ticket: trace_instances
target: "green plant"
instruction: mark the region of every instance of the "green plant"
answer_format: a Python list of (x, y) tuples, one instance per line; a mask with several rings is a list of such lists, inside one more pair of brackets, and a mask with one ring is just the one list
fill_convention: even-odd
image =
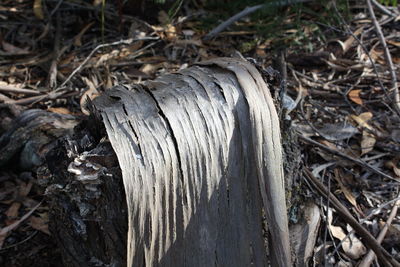
[[(176, 0), (172, 6), (168, 11), (168, 15), (170, 19), (173, 19), (177, 14), (181, 7), (183, 3), (183, 0)], [(165, 0), (161, 0), (163, 1)]]
[(396, 7), (398, 3), (397, 0), (379, 0), (380, 3), (386, 6), (392, 6)]

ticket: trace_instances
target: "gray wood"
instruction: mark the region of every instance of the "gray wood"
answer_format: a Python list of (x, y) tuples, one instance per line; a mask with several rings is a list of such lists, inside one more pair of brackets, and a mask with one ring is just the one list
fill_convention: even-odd
[[(94, 106), (102, 117), (107, 133), (120, 165), (127, 198), (129, 228), (128, 233), (127, 266), (265, 266), (269, 262), (274, 266), (291, 266), (286, 210), (279, 122), (268, 88), (258, 71), (248, 62), (236, 59), (221, 58), (202, 63), (174, 74), (165, 75), (141, 85), (131, 87), (117, 86), (94, 101)], [(267, 257), (262, 217), (264, 212), (269, 226), (271, 257)]]

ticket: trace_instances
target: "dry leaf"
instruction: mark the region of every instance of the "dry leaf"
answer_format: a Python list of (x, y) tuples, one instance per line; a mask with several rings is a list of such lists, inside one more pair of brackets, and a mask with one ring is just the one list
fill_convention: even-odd
[(103, 0), (94, 0), (92, 5), (95, 6), (97, 6), (101, 4)]
[(340, 190), (344, 195), (346, 198), (355, 208), (360, 214), (364, 214), (363, 213), (359, 208), (355, 197), (351, 191), (346, 185), (342, 182), (345, 178), (343, 174), (344, 173), (340, 171), (340, 169), (335, 168), (334, 171), (334, 177), (338, 184), (340, 188)]
[(387, 40), (387, 43), (397, 47), (400, 47), (400, 42), (392, 40)]
[(7, 52), (7, 55), (24, 55), (29, 54), (29, 49), (27, 48), (20, 48), (13, 45), (4, 41), (2, 41), (2, 47), (5, 52)]
[(19, 226), (19, 224), (25, 220), (39, 207), (41, 203), (38, 204), (38, 205), (33, 208), (27, 213), (23, 216), (17, 221), (10, 225), (2, 228), (1, 230), (0, 228), (0, 248), (1, 248), (6, 238), (9, 233), (10, 232)]
[(42, 6), (42, 0), (35, 0), (34, 3), (33, 8), (33, 12), (36, 17), (41, 20), (45, 19), (44, 18), (44, 16)]
[(357, 123), (360, 127), (365, 128), (371, 130), (374, 128), (367, 123), (373, 116), (371, 112), (364, 112), (357, 116), (356, 115), (352, 115), (350, 116), (353, 120), (357, 122)]
[(89, 88), (83, 93), (80, 99), (80, 104), (82, 113), (86, 114), (84, 115), (89, 115), (90, 113), (91, 112), (87, 109), (86, 104), (87, 98), (91, 99), (92, 100), (98, 96), (99, 96), (99, 93), (96, 88), (95, 82), (92, 81), (85, 77), (82, 77), (82, 78)]
[(19, 208), (21, 207), (21, 203), (19, 202), (13, 202), (9, 207), (5, 213), (6, 217), (7, 215), (6, 224), (8, 225), (13, 223), (17, 219), (18, 215)]
[(302, 209), (304, 213), (302, 218), (295, 224), (290, 226), (290, 238), (292, 242), (293, 246), (293, 250), (296, 253), (295, 266), (309, 266), (307, 264), (313, 253), (318, 235), (318, 229), (320, 224), (321, 218), (319, 207), (311, 201), (306, 203), (304, 209)]
[[(21, 202), (19, 201), (15, 201), (14, 199), (14, 201), (5, 213), (7, 216), (8, 217), (6, 221), (7, 224), (10, 224), (14, 222), (18, 216), (18, 212), (20, 207), (21, 207)], [(21, 200), (25, 198), (29, 193), (32, 187), (33, 183), (31, 182), (27, 183), (22, 183), (19, 185), (18, 194), (18, 199)]]
[(391, 168), (396, 175), (396, 176), (400, 177), (400, 168), (397, 167), (398, 161), (400, 160), (396, 159), (392, 159), (394, 160), (391, 160), (385, 163), (385, 165), (387, 168)]
[(169, 41), (172, 41), (176, 39), (177, 37), (177, 31), (176, 27), (171, 24), (170, 24), (168, 25), (167, 25), (165, 30), (166, 36)]
[(48, 228), (48, 219), (43, 218), (41, 217), (31, 216), (29, 219), (29, 223), (31, 226), (33, 228), (37, 230), (41, 231), (46, 234), (49, 235), (51, 235)]
[(342, 46), (343, 52), (344, 55), (349, 49), (351, 47), (355, 40), (355, 37), (359, 35), (363, 30), (364, 27), (362, 26), (353, 33), (346, 41), (342, 42), (339, 41), (339, 44)]
[(82, 44), (81, 39), (82, 37), (86, 32), (94, 23), (95, 22), (91, 22), (85, 26), (74, 38), (74, 45), (77, 46), (81, 46)]
[(380, 63), (384, 62), (383, 56), (384, 58), (384, 52), (382, 50), (372, 49), (371, 49), (370, 53), (369, 53), (374, 62), (378, 62)]
[(357, 89), (350, 91), (348, 95), (349, 99), (353, 101), (355, 103), (359, 105), (363, 105), (363, 102), (361, 98), (360, 99), (360, 94), (361, 90), (360, 89)]
[(66, 108), (62, 107), (51, 107), (47, 109), (48, 111), (60, 114), (65, 114), (70, 115), (73, 113)]
[(361, 146), (361, 155), (364, 155), (373, 150), (374, 146), (376, 142), (375, 136), (367, 131), (364, 130), (362, 135)]
[(358, 259), (367, 252), (366, 248), (358, 238), (353, 235), (355, 234), (350, 234), (348, 238), (344, 231), (341, 227), (340, 227), (329, 224), (329, 228), (333, 236), (341, 241), (343, 250), (346, 254), (348, 256), (353, 259)]
[(358, 129), (345, 120), (344, 122), (332, 123), (326, 123), (320, 130), (319, 128), (319, 133), (325, 138), (331, 141), (334, 140), (342, 140), (351, 138), (353, 136), (359, 132)]
[(141, 68), (139, 70), (144, 73), (150, 76), (153, 76), (155, 72), (163, 66), (162, 62), (157, 64), (143, 64)]

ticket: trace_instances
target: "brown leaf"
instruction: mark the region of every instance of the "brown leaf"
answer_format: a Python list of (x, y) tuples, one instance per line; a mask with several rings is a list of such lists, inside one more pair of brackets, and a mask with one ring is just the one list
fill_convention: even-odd
[(396, 176), (400, 177), (400, 168), (397, 167), (398, 161), (399, 161), (398, 158), (396, 159), (394, 159), (387, 162), (385, 164), (386, 167), (391, 168), (396, 175)]
[(26, 197), (29, 193), (33, 185), (32, 181), (31, 181), (27, 183), (21, 183), (19, 189), (19, 193), (20, 197)]
[(356, 210), (362, 214), (362, 212), (359, 208), (355, 197), (351, 191), (342, 181), (342, 179), (344, 179), (343, 174), (340, 170), (340, 169), (335, 168), (334, 173), (335, 174), (334, 177), (336, 181), (337, 181), (341, 191), (349, 202), (354, 206)]
[[(7, 216), (6, 224), (10, 224), (13, 223), (18, 216), (18, 212), (21, 206), (21, 202), (19, 201), (17, 202), (13, 202), (10, 206), (5, 213)], [(19, 186), (18, 195), (18, 199), (21, 200), (25, 198), (29, 193), (32, 187), (32, 182), (28, 182), (30, 183), (21, 183)]]
[(360, 89), (357, 89), (350, 91), (348, 95), (349, 99), (353, 101), (355, 103), (359, 105), (363, 105), (363, 102), (361, 98), (360, 99), (360, 94), (361, 90)]
[(7, 52), (7, 55), (24, 55), (29, 54), (29, 49), (27, 48), (20, 48), (13, 45), (4, 41), (2, 41), (2, 47), (5, 52)]
[(38, 205), (33, 208), (27, 213), (23, 216), (17, 221), (10, 225), (2, 228), (0, 231), (0, 248), (1, 248), (6, 238), (9, 233), (10, 232), (18, 227), (20, 223), (27, 219), (40, 205), (41, 203), (38, 204)]
[(356, 115), (352, 115), (350, 116), (360, 127), (368, 129), (372, 129), (372, 127), (367, 123), (373, 116), (374, 115), (370, 112), (364, 112), (357, 116)]
[(358, 29), (344, 42), (343, 43), (339, 42), (342, 46), (343, 52), (344, 55), (347, 52), (354, 42), (355, 41), (355, 37), (359, 35), (363, 30), (364, 27), (363, 26)]
[(387, 40), (387, 43), (397, 47), (400, 47), (400, 42), (392, 40)]
[(369, 132), (364, 130), (362, 135), (361, 146), (361, 155), (367, 154), (368, 152), (372, 151), (376, 142), (376, 139), (374, 135)]
[(161, 63), (157, 63), (159, 64), (143, 64), (141, 68), (138, 70), (150, 76), (153, 76), (157, 70), (163, 67), (163, 64)]
[(94, 23), (95, 22), (91, 22), (85, 26), (74, 38), (74, 45), (77, 46), (81, 46), (82, 44), (81, 39), (82, 37), (86, 32)]
[(338, 226), (336, 226), (329, 224), (329, 228), (333, 236), (341, 241), (343, 250), (346, 254), (348, 256), (353, 259), (357, 259), (359, 258), (366, 253), (366, 249), (362, 242), (353, 234), (351, 234), (348, 238), (347, 236), (342, 228)]
[(103, 0), (94, 0), (92, 4), (93, 6), (97, 6), (101, 4)]
[(48, 111), (60, 114), (66, 114), (71, 115), (72, 113), (71, 111), (66, 108), (62, 107), (51, 107), (47, 109)]
[(8, 218), (6, 220), (6, 224), (8, 225), (13, 223), (17, 219), (18, 215), (19, 208), (21, 207), (21, 203), (17, 202), (13, 202), (10, 206), (5, 213), (5, 214)]
[(51, 235), (48, 228), (48, 219), (46, 218), (39, 217), (35, 216), (31, 216), (29, 219), (29, 223), (32, 227), (33, 228), (37, 230), (41, 231), (44, 233), (48, 235)]
[(89, 115), (90, 113), (86, 106), (87, 97), (88, 98), (92, 100), (98, 96), (99, 96), (99, 92), (98, 92), (96, 87), (95, 82), (92, 81), (85, 77), (82, 77), (82, 78), (87, 85), (88, 85), (89, 89), (85, 91), (82, 95), (80, 99), (80, 104), (82, 113), (86, 114), (84, 115)]

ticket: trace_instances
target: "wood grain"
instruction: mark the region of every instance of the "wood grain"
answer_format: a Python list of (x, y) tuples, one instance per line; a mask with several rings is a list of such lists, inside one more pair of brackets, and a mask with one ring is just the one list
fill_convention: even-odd
[[(107, 91), (93, 103), (103, 120), (110, 141), (117, 155), (122, 172), (127, 199), (129, 217), (128, 248), (128, 266), (266, 266), (268, 262), (273, 266), (291, 266), (286, 209), (279, 122), (268, 87), (255, 67), (243, 60), (226, 58), (221, 58), (205, 62), (173, 74), (165, 75), (141, 85), (129, 87), (119, 86)], [(269, 226), (271, 257), (267, 257), (262, 219), (264, 212)]]

